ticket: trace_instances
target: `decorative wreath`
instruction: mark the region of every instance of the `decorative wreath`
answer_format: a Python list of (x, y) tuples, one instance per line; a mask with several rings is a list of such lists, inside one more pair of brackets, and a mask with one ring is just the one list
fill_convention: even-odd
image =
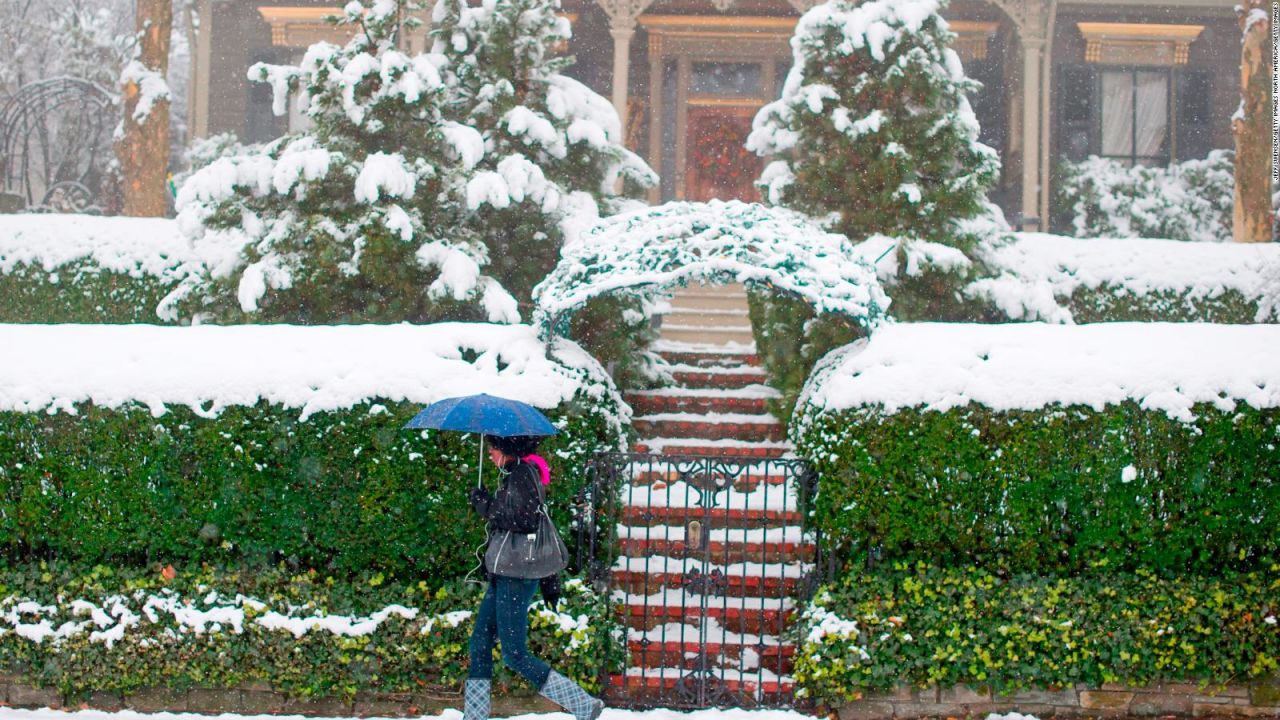
[(693, 149), (693, 162), (700, 176), (717, 185), (733, 187), (740, 183), (745, 174), (754, 172), (754, 155), (746, 149), (747, 130), (733, 123), (720, 122), (716, 124), (711, 132), (700, 138)]

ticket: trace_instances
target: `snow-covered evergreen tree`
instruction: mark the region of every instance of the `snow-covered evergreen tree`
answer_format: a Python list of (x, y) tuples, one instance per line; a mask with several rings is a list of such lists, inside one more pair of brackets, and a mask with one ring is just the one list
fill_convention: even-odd
[(561, 245), (601, 215), (610, 214), (657, 181), (648, 164), (622, 146), (621, 126), (613, 105), (577, 81), (560, 73), (572, 60), (556, 54), (571, 36), (568, 20), (557, 15), (560, 0), (486, 0), (472, 8), (463, 0), (439, 0), (433, 11), (434, 51), (448, 59), (441, 70), (448, 90), (446, 113), (453, 120), (476, 128), (483, 135), (485, 152), (468, 187), (469, 226), (479, 233), (489, 249), (493, 273), (524, 302), (534, 285), (555, 267)]
[(374, 0), (371, 5), (355, 1), (346, 4), (340, 22), (358, 28), (345, 48), (322, 42), (310, 47), (299, 66), (255, 65), (249, 75), (274, 87), (276, 112), (283, 115), (294, 93), (314, 125), (309, 131), (281, 138), (251, 154), (220, 159), (192, 175), (179, 194), (180, 221), (207, 265), (165, 301), (168, 309), (188, 298), (204, 298), (215, 317), (236, 317), (241, 311), (258, 320), (312, 323), (457, 319), (519, 320), (515, 300), (498, 281), (482, 273), (489, 256), (483, 241), (466, 224), (469, 174), (484, 155), (482, 136), (474, 128), (447, 120), (441, 111), (448, 94), (438, 68), (445, 60), (434, 53), (410, 57), (395, 48), (403, 2), (396, 0)]
[(803, 15), (792, 40), (794, 62), (779, 99), (757, 113), (747, 148), (774, 160), (766, 166), (758, 183), (767, 202), (785, 205), (825, 220), (831, 228), (857, 241), (877, 233), (965, 246), (972, 240), (956, 226), (958, 221), (978, 215), (987, 208), (985, 193), (998, 177), (1000, 160), (994, 150), (978, 142), (979, 128), (966, 96), (977, 84), (965, 77), (957, 54), (948, 45), (954, 37), (940, 14), (942, 0), (830, 0)]

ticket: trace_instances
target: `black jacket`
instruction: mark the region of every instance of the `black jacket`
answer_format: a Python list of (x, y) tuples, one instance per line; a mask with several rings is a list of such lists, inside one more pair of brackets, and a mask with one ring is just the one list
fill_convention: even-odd
[(496, 494), (492, 495), (481, 489), (471, 491), (471, 503), (476, 512), (487, 520), (491, 535), (508, 530), (520, 533), (536, 532), (538, 524), (538, 511), (542, 501), (540, 493), (540, 472), (534, 465), (518, 460), (506, 466), (506, 474)]

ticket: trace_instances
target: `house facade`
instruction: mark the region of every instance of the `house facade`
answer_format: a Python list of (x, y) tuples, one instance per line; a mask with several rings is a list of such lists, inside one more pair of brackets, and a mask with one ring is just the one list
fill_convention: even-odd
[[(971, 101), (982, 128), (982, 140), (1000, 152), (1004, 171), (991, 196), (1014, 226), (1029, 230), (1046, 230), (1055, 163), (1092, 154), (1112, 157), (1128, 164), (1162, 164), (1203, 157), (1212, 149), (1232, 147), (1229, 120), (1238, 103), (1240, 33), (1230, 0), (1074, 0), (954, 0), (943, 13), (958, 36), (955, 46), (969, 75), (983, 84)], [(567, 72), (612, 101), (624, 120), (626, 144), (646, 158), (663, 179), (650, 200), (732, 198), (757, 199), (753, 184), (762, 162), (742, 147), (757, 109), (777, 97), (791, 62), (790, 39), (797, 18), (814, 0), (561, 0), (574, 32), (567, 51), (576, 61)], [(189, 124), (196, 137), (231, 131), (245, 141), (265, 141), (300, 125), (302, 117), (274, 117), (269, 88), (247, 82), (246, 71), (254, 62), (296, 63), (308, 45), (318, 40), (343, 41), (342, 32), (324, 22), (338, 3), (260, 0), (201, 0)], [(408, 50), (421, 50), (429, 44), (425, 29), (405, 38)]]

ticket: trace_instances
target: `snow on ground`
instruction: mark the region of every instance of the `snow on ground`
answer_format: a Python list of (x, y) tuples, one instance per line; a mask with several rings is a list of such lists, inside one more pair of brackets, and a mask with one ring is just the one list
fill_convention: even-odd
[(89, 402), (113, 408), (136, 401), (160, 416), (168, 405), (186, 405), (205, 418), (217, 415), (224, 407), (255, 404), (261, 400), (301, 409), (304, 418), (315, 412), (344, 409), (375, 399), (424, 403), (483, 392), (526, 402), (541, 408), (554, 408), (585, 387), (579, 368), (589, 377), (602, 377), (600, 367), (575, 344), (558, 341), (554, 360), (546, 358), (546, 348), (529, 326), (474, 323), (443, 323), (425, 326), (406, 325), (301, 326), (273, 325), (168, 327), (144, 325), (0, 325), (0, 411), (75, 411), (75, 404)]
[[(326, 720), (312, 716), (279, 714), (261, 715), (174, 713), (142, 713), (131, 711), (108, 712), (95, 710), (66, 711), (49, 709), (27, 710), (0, 707), (0, 720)], [(640, 711), (606, 708), (600, 720), (815, 720), (814, 716), (807, 715), (793, 711), (774, 710), (710, 709), (688, 712), (665, 709), (656, 709)], [(561, 720), (572, 717), (566, 713), (532, 713), (513, 716), (508, 720)], [(460, 720), (462, 712), (450, 709), (436, 715), (426, 715), (420, 717), (442, 720)], [(1036, 720), (1030, 716), (1015, 718), (1009, 715), (1008, 720)]]
[(998, 410), (1031, 410), (1053, 404), (1089, 406), (1097, 410), (1127, 400), (1190, 422), (1194, 403), (1210, 403), (1229, 412), (1240, 400), (1256, 408), (1280, 407), (1280, 325), (1221, 325), (1202, 323), (1103, 323), (1087, 325), (903, 323), (885, 325), (870, 337), (834, 351), (819, 361), (800, 401), (831, 411), (863, 406), (880, 406), (889, 414), (901, 408), (918, 407), (941, 411), (974, 403)]

